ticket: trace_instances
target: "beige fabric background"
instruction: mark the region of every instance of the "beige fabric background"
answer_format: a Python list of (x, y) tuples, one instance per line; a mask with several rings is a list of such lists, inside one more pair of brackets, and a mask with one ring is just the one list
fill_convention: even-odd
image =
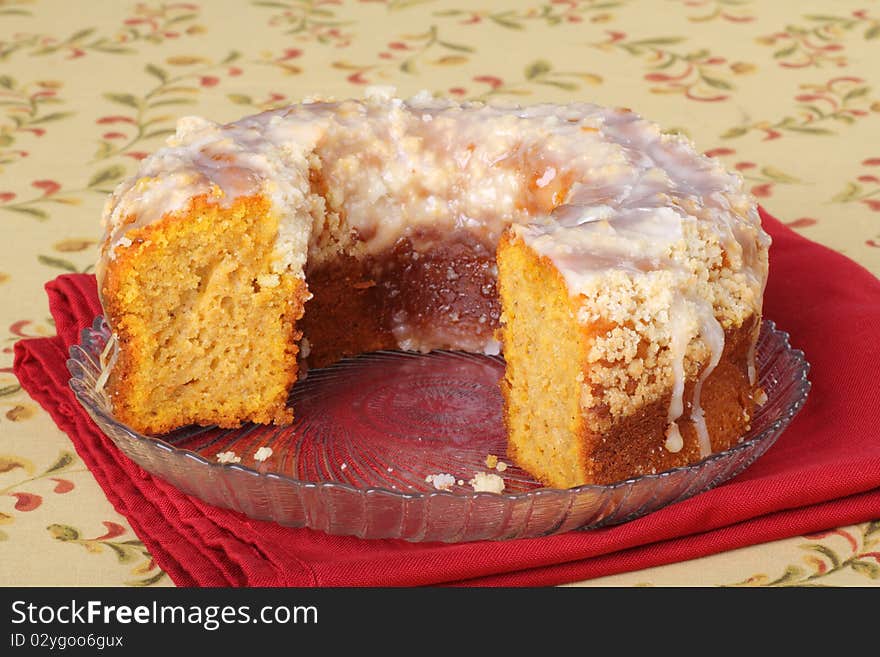
[[(479, 0), (318, 0), (163, 2), (66, 2), (62, 0), (0, 0), (0, 317), (4, 333), (0, 367), (0, 584), (171, 586), (122, 517), (113, 510), (63, 434), (17, 384), (11, 369), (13, 342), (22, 337), (53, 334), (42, 283), (65, 271), (89, 271), (94, 259), (101, 207), (106, 193), (172, 131), (177, 117), (196, 113), (221, 121), (312, 95), (358, 96), (366, 84), (394, 84), (404, 96), (424, 89), (462, 99), (518, 98), (523, 102), (585, 100), (629, 107), (693, 138), (698, 146), (741, 172), (766, 208), (804, 235), (840, 251), (880, 275), (880, 4), (875, 0), (798, 1), (744, 0)], [(590, 581), (585, 585), (878, 585), (880, 521), (742, 549), (699, 560)]]

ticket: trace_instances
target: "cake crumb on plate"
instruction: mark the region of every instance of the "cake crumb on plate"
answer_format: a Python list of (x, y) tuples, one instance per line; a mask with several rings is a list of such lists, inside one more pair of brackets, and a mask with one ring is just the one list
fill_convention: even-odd
[(217, 454), (217, 461), (222, 464), (231, 463), (240, 463), (242, 458), (238, 456), (232, 451), (225, 451)]
[(754, 394), (754, 399), (757, 405), (762, 406), (767, 402), (768, 398), (767, 394), (762, 388), (758, 388)]
[(505, 487), (503, 479), (499, 475), (485, 472), (477, 472), (469, 482), (475, 492), (489, 492), (501, 494)]
[(509, 466), (506, 462), (502, 461), (499, 457), (493, 454), (488, 454), (485, 460), (485, 464), (488, 469), (493, 469), (499, 472), (504, 472)]
[(431, 483), (436, 490), (449, 491), (456, 482), (455, 476), (445, 473), (440, 473), (438, 474), (431, 474), (425, 477), (426, 483)]

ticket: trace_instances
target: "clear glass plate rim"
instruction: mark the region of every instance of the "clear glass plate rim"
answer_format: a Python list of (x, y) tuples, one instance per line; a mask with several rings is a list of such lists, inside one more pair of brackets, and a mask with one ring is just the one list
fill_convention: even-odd
[(779, 435), (798, 413), (806, 402), (811, 386), (808, 376), (810, 366), (803, 351), (792, 347), (789, 334), (778, 328), (773, 320), (762, 319), (762, 329), (776, 336), (781, 342), (783, 348), (795, 361), (795, 368), (799, 373), (792, 383), (800, 385), (800, 393), (795, 403), (785, 409), (785, 413), (758, 434), (726, 450), (712, 454), (696, 463), (629, 478), (608, 485), (588, 484), (565, 489), (545, 487), (514, 493), (428, 491), (411, 493), (376, 486), (361, 488), (344, 482), (300, 480), (281, 473), (257, 470), (240, 464), (212, 462), (194, 451), (177, 447), (158, 437), (141, 435), (120, 422), (98, 405), (83, 397), (74, 384), (74, 380), (87, 385), (75, 371), (73, 363), (77, 362), (73, 350), (94, 336), (103, 337), (110, 332), (104, 316), (98, 315), (91, 326), (82, 330), (80, 345), (71, 346), (67, 366), (71, 376), (69, 385), (78, 401), (88, 412), (100, 415), (104, 421), (120, 428), (132, 439), (175, 456), (195, 461), (210, 468), (242, 472), (250, 476), (281, 481), (289, 485), (316, 490), (342, 490), (361, 495), (383, 494), (408, 501), (444, 497), (465, 499), (482, 497), (501, 498), (514, 502), (535, 497), (561, 494), (574, 495), (585, 493), (607, 493), (632, 486), (641, 481), (660, 481), (681, 472), (697, 471), (719, 460), (730, 458), (755, 446), (766, 438)]

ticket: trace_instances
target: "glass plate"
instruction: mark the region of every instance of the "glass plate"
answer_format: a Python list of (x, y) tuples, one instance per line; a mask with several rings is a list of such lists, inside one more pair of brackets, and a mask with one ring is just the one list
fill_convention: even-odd
[[(113, 418), (110, 402), (101, 385), (103, 366), (115, 345), (105, 320), (100, 316), (70, 351), (71, 389), (96, 423), (121, 450), (143, 468), (206, 502), (239, 511), (253, 518), (360, 537), (453, 542), (532, 537), (626, 522), (714, 487), (744, 470), (769, 448), (804, 404), (810, 386), (803, 352), (790, 348), (787, 334), (764, 321), (757, 349), (758, 378), (769, 399), (754, 416), (750, 430), (736, 447), (712, 455), (697, 464), (606, 485), (587, 485), (564, 490), (545, 488), (513, 464), (501, 473), (486, 467), (487, 454), (505, 460), (505, 435), (498, 382), (504, 367), (502, 358), (444, 351), (424, 355), (399, 352), (375, 352), (312, 371), (291, 392), (297, 420), (287, 427), (249, 425), (233, 430), (189, 426), (158, 438), (139, 435)], [(468, 482), (478, 472), (497, 472), (505, 481), (505, 493), (475, 492)], [(452, 475), (456, 482), (449, 491), (436, 490), (426, 477), (443, 473)], [(242, 460), (237, 463), (218, 463), (218, 454), (231, 451)], [(260, 462), (253, 458), (261, 447), (271, 447), (271, 457)]]

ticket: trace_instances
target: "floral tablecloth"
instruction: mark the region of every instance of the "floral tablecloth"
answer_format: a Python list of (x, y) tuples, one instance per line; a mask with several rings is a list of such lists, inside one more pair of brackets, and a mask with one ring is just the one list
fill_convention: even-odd
[[(121, 516), (114, 511), (64, 435), (19, 386), (12, 372), (12, 343), (23, 337), (53, 334), (42, 284), (60, 273), (92, 269), (104, 196), (173, 130), (177, 117), (195, 113), (222, 121), (313, 95), (360, 96), (369, 84), (394, 84), (403, 96), (425, 89), (459, 99), (518, 99), (524, 102), (584, 100), (630, 107), (678, 132), (744, 175), (757, 199), (794, 229), (880, 273), (880, 2), (873, 0), (537, 0), (469, 2), (465, 0), (204, 0), (200, 2), (68, 2), (64, 0), (0, 0), (0, 323), (5, 333), (0, 363), (0, 585), (172, 585)], [(696, 560), (584, 582), (577, 585), (880, 585), (880, 523), (876, 521), (745, 548)]]

